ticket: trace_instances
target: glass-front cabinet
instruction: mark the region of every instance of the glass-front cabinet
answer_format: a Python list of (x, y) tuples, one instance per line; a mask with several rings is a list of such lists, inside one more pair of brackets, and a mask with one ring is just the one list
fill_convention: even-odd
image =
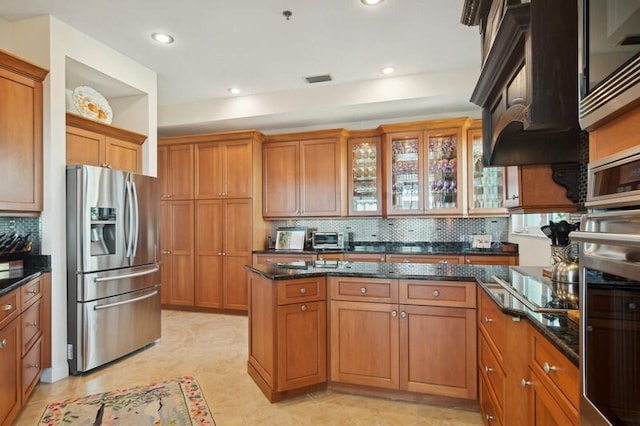
[(467, 133), (468, 173), (468, 210), (470, 215), (507, 215), (507, 210), (503, 204), (505, 197), (505, 169), (502, 167), (484, 167), (482, 163), (483, 149), (482, 128), (470, 128)]
[(457, 214), (462, 212), (462, 204), (458, 184), (461, 180), (461, 171), (458, 166), (461, 156), (462, 133), (459, 128), (422, 131), (390, 133), (386, 135), (387, 175), (387, 215)]
[(383, 215), (382, 202), (382, 177), (381, 154), (381, 137), (376, 135), (371, 137), (362, 137), (350, 138), (348, 144), (348, 168), (350, 175), (348, 182), (349, 190), (349, 205), (348, 212), (349, 216), (379, 216)]

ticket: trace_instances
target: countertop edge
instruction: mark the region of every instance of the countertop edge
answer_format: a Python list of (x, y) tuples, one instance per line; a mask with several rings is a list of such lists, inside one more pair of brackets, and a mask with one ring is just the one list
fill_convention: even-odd
[(42, 274), (50, 272), (49, 268), (44, 268), (42, 269), (29, 271), (29, 273), (19, 280), (13, 283), (5, 288), (0, 289), (0, 297), (5, 295), (21, 287)]

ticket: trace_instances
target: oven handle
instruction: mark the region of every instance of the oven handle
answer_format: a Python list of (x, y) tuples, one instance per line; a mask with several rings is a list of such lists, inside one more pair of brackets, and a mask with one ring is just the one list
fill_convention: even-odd
[(638, 247), (640, 244), (640, 235), (623, 234), (596, 232), (575, 231), (570, 234), (571, 240), (580, 241), (578, 242), (595, 243), (617, 245), (621, 246)]
[(108, 277), (97, 277), (93, 279), (96, 283), (109, 281), (126, 279), (138, 277), (147, 275), (152, 274), (160, 270), (157, 266), (153, 268), (148, 270), (127, 274)]
[(150, 298), (158, 294), (158, 290), (155, 290), (151, 293), (135, 298), (122, 301), (104, 305), (93, 306), (95, 311), (115, 307), (140, 301)]

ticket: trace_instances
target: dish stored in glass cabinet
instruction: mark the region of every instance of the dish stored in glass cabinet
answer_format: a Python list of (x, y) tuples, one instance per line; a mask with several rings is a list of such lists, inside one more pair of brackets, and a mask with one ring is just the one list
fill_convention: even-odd
[(350, 194), (349, 215), (360, 216), (378, 216), (382, 214), (381, 195), (382, 191), (381, 180), (380, 137), (372, 137), (370, 138), (360, 138), (349, 141), (349, 155), (350, 175), (349, 188)]

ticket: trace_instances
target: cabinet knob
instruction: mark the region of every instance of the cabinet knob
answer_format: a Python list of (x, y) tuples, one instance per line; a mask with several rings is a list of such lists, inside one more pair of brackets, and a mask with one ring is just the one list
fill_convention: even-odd
[(437, 298), (438, 296), (439, 298), (440, 294), (439, 290), (434, 290), (433, 292), (433, 296)]
[(527, 381), (527, 380), (523, 378), (520, 382), (520, 386), (524, 388), (525, 387), (531, 386), (534, 384), (530, 381)]
[(300, 294), (304, 295), (305, 293), (306, 295), (307, 291), (305, 287), (303, 287), (299, 289), (300, 293)]
[(1, 341), (0, 339), (0, 349), (4, 349), (5, 348), (7, 344), (7, 340), (6, 339), (2, 339)]
[(167, 255), (171, 254), (171, 251), (167, 250), (163, 250), (162, 253), (162, 254)]
[(628, 305), (629, 310), (636, 310), (637, 308), (637, 304), (633, 302), (630, 302)]
[(222, 252), (218, 252), (217, 254), (218, 256), (222, 256)]
[(492, 415), (488, 414), (487, 413), (485, 417), (488, 422), (490, 422), (492, 421), (496, 418)]
[(400, 314), (401, 319), (402, 318), (406, 318), (407, 317), (407, 313), (404, 311), (403, 310)]
[(442, 264), (447, 264), (450, 263), (446, 260), (441, 260), (437, 263)]
[(40, 292), (37, 290), (29, 290), (28, 289), (27, 294), (34, 295), (36, 295)]
[(396, 310), (392, 310), (391, 312), (391, 316), (393, 317), (397, 317), (397, 312)]
[(485, 316), (483, 320), (485, 324), (486, 323), (490, 323), (495, 321), (492, 318), (488, 317)]
[(487, 373), (495, 371), (494, 368), (487, 366), (484, 367), (484, 368)]
[(27, 322), (27, 326), (38, 327), (38, 322), (34, 322), (36, 321), (32, 322)]
[(35, 363), (34, 364), (30, 364), (29, 367), (32, 368), (39, 369), (39, 367), (40, 369), (39, 364)]
[(367, 290), (365, 287), (361, 287), (363, 288), (360, 288), (360, 293), (362, 294), (366, 294)]
[(471, 264), (471, 262), (472, 264), (471, 259), (467, 258), (466, 261), (467, 264)]
[(385, 257), (380, 257), (380, 261), (383, 262), (385, 261)]
[(515, 194), (513, 196), (512, 194), (511, 200), (515, 200), (519, 198), (519, 195)]
[(547, 374), (548, 374), (553, 371), (557, 371), (559, 369), (555, 366), (551, 365), (546, 362), (544, 362), (543, 367), (544, 372)]
[(13, 305), (11, 304), (7, 304), (2, 307), (3, 312), (4, 311), (11, 311), (13, 309)]
[(301, 307), (301, 311), (306, 312), (308, 309), (306, 304), (303, 304)]

